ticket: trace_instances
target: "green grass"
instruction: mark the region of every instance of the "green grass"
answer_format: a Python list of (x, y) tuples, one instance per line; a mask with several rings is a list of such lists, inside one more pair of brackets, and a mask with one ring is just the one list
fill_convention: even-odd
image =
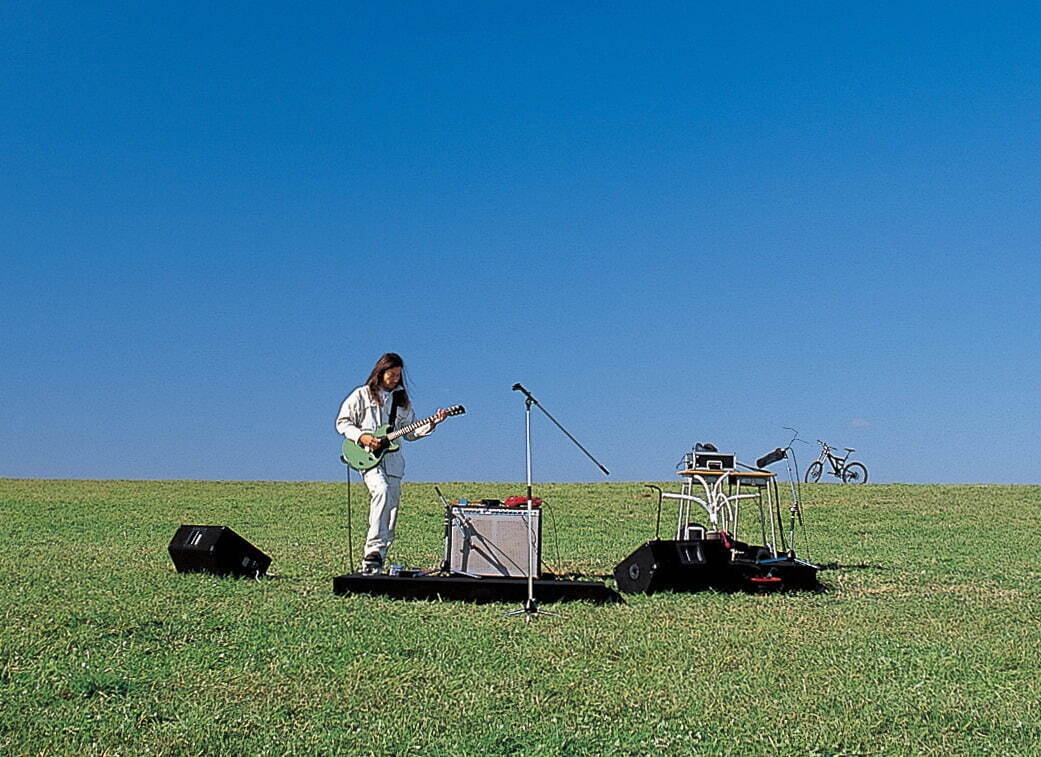
[[(0, 483), (0, 752), (7, 754), (310, 754), (563, 754), (676, 752), (698, 754), (1040, 754), (1041, 739), (1041, 657), (1039, 653), (1041, 486), (818, 485), (804, 488), (809, 556), (824, 567), (825, 592), (776, 595), (674, 594), (629, 597), (614, 607), (575, 603), (545, 606), (564, 614), (528, 622), (501, 614), (515, 607), (333, 596), (331, 578), (348, 570), (343, 484), (5, 480)], [(554, 571), (606, 577), (623, 557), (653, 534), (654, 501), (639, 483), (537, 486), (549, 505), (544, 555)], [(165, 548), (179, 523), (227, 524), (273, 557), (270, 579), (259, 581), (176, 574)], [(430, 484), (407, 484), (392, 562), (431, 568), (441, 560), (441, 513)], [(455, 483), (441, 486), (450, 497), (498, 497), (522, 492), (522, 485)], [(363, 488), (354, 487), (355, 542), (363, 532)]]

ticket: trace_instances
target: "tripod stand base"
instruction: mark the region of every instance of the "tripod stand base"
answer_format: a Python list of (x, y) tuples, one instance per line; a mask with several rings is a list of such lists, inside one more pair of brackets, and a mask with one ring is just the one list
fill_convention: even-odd
[(539, 609), (537, 601), (533, 598), (529, 598), (524, 601), (522, 608), (504, 613), (504, 617), (515, 616), (523, 614), (526, 622), (538, 615), (555, 616), (559, 616), (559, 613), (544, 611)]
[[(518, 612), (528, 613), (528, 580), (520, 578), (473, 578), (462, 576), (410, 576), (406, 577), (381, 575), (370, 576), (354, 573), (333, 578), (333, 593), (339, 595), (364, 594), (404, 599), (465, 601), (474, 603), (521, 602), (526, 606)], [(547, 577), (533, 581), (534, 593), (540, 603), (580, 600), (601, 604), (622, 601), (620, 595), (600, 582), (557, 579)]]

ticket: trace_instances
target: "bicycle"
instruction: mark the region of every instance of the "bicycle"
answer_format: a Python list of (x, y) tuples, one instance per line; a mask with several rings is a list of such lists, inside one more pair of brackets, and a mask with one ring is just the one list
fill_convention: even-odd
[(841, 479), (843, 483), (866, 483), (868, 479), (868, 472), (866, 466), (861, 462), (848, 460), (854, 448), (844, 448), (847, 455), (840, 457), (835, 455), (828, 443), (818, 439), (817, 443), (821, 445), (821, 452), (817, 460), (810, 464), (807, 469), (804, 480), (808, 483), (815, 483), (819, 481), (824, 470), (824, 462), (829, 463), (831, 468), (828, 474)]

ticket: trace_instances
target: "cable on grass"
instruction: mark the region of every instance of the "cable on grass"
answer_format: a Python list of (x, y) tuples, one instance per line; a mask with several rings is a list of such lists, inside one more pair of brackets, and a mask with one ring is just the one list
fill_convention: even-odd
[(346, 460), (341, 457), (345, 465), (346, 491), (347, 519), (347, 525), (348, 551), (349, 559), (348, 572), (352, 571), (354, 566), (353, 551), (352, 518), (351, 485), (350, 466), (346, 464)]

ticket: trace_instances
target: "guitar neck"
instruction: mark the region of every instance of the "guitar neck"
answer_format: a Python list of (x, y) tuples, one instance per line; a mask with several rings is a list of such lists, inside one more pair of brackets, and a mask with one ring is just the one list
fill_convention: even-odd
[(386, 437), (387, 441), (392, 441), (401, 436), (416, 430), (434, 420), (435, 416), (430, 416), (426, 418), (415, 422), (409, 425), (388, 433)]

